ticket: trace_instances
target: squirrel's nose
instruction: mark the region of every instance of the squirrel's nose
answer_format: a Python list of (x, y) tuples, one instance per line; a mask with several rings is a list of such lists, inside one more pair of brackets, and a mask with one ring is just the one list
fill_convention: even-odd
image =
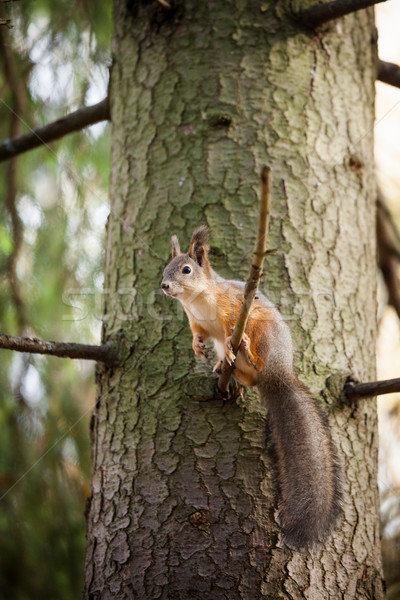
[(165, 290), (169, 289), (169, 284), (163, 282), (161, 285), (162, 289)]

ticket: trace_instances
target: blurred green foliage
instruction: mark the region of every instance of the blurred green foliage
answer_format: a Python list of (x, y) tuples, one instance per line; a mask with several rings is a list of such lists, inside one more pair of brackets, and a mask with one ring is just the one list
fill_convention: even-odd
[[(0, 355), (0, 599), (15, 600), (38, 598), (65, 600), (80, 597), (83, 583), (85, 534), (84, 511), (89, 489), (90, 465), (89, 419), (95, 396), (93, 363), (19, 354), (1, 350)], [(104, 228), (108, 212), (109, 148), (109, 124), (100, 124), (23, 155), (14, 162), (0, 164), (0, 331), (11, 334), (35, 336), (43, 339), (100, 343)], [(13, 28), (0, 27), (0, 141), (52, 121), (79, 107), (99, 102), (107, 93), (112, 18), (110, 2), (26, 0), (0, 5), (0, 17), (12, 20)]]

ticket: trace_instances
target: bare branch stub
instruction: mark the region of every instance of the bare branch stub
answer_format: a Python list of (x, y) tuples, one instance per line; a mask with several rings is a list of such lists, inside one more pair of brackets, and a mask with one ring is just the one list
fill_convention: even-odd
[(322, 4), (318, 4), (298, 13), (297, 17), (306, 25), (313, 28), (317, 27), (332, 20), (339, 18), (356, 11), (370, 7), (386, 0), (334, 0)]
[(30, 132), (4, 141), (0, 146), (0, 162), (5, 161), (17, 155), (45, 144), (47, 144), (68, 134), (82, 129), (99, 122), (110, 119), (109, 101), (107, 97), (97, 104), (92, 106), (79, 109), (51, 123), (33, 130)]
[(357, 399), (364, 398), (391, 393), (400, 392), (400, 378), (396, 378), (394, 379), (362, 383), (358, 383), (350, 381), (345, 384), (344, 389), (345, 394), (348, 399)]
[(400, 67), (399, 65), (381, 60), (378, 61), (378, 67), (377, 80), (390, 85), (400, 88)]
[[(266, 243), (269, 223), (270, 205), (270, 191), (271, 185), (269, 168), (264, 167), (261, 173), (261, 190), (259, 222), (257, 240), (253, 263), (251, 266), (248, 278), (246, 282), (243, 299), (232, 335), (231, 339), (233, 352), (236, 355), (238, 351), (250, 312), (251, 306), (257, 291), (262, 272), (262, 267), (264, 259), (266, 255)], [(226, 393), (233, 368), (224, 358), (221, 372), (217, 386), (219, 391), (222, 395)]]
[(117, 360), (117, 353), (115, 347), (111, 345), (90, 345), (75, 343), (70, 343), (49, 341), (45, 341), (35, 338), (13, 336), (5, 334), (0, 334), (0, 348), (21, 352), (51, 355), (63, 358), (94, 360), (108, 364), (114, 364)]

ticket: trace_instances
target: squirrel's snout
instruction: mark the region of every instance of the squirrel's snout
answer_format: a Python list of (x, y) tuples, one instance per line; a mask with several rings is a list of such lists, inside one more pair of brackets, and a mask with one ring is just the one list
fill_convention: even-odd
[(179, 287), (174, 280), (163, 279), (161, 283), (161, 287), (164, 293), (168, 296), (173, 297), (177, 297), (178, 294), (179, 296)]
[(170, 287), (169, 283), (162, 281), (161, 286), (162, 289), (166, 295), (170, 295)]

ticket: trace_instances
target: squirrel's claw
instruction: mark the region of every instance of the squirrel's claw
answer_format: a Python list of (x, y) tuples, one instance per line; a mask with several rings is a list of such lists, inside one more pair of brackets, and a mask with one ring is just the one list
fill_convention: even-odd
[(234, 363), (236, 358), (236, 357), (233, 351), (231, 339), (231, 337), (228, 337), (225, 341), (225, 356), (228, 362), (232, 367)]
[(239, 348), (244, 355), (248, 364), (254, 368), (255, 370), (260, 371), (260, 370), (259, 366), (255, 363), (252, 357), (250, 349), (250, 340), (247, 334), (245, 333), (244, 332)]
[[(254, 361), (250, 349), (250, 340), (247, 334), (244, 333), (240, 344), (239, 349), (241, 353), (245, 358), (247, 363), (256, 370), (260, 371), (259, 367)], [(232, 367), (234, 365), (236, 357), (233, 351), (231, 337), (228, 337), (225, 342), (225, 355), (228, 362)]]
[(208, 350), (203, 342), (203, 338), (198, 334), (193, 338), (193, 342), (192, 346), (194, 351), (197, 356), (206, 359), (208, 358)]

